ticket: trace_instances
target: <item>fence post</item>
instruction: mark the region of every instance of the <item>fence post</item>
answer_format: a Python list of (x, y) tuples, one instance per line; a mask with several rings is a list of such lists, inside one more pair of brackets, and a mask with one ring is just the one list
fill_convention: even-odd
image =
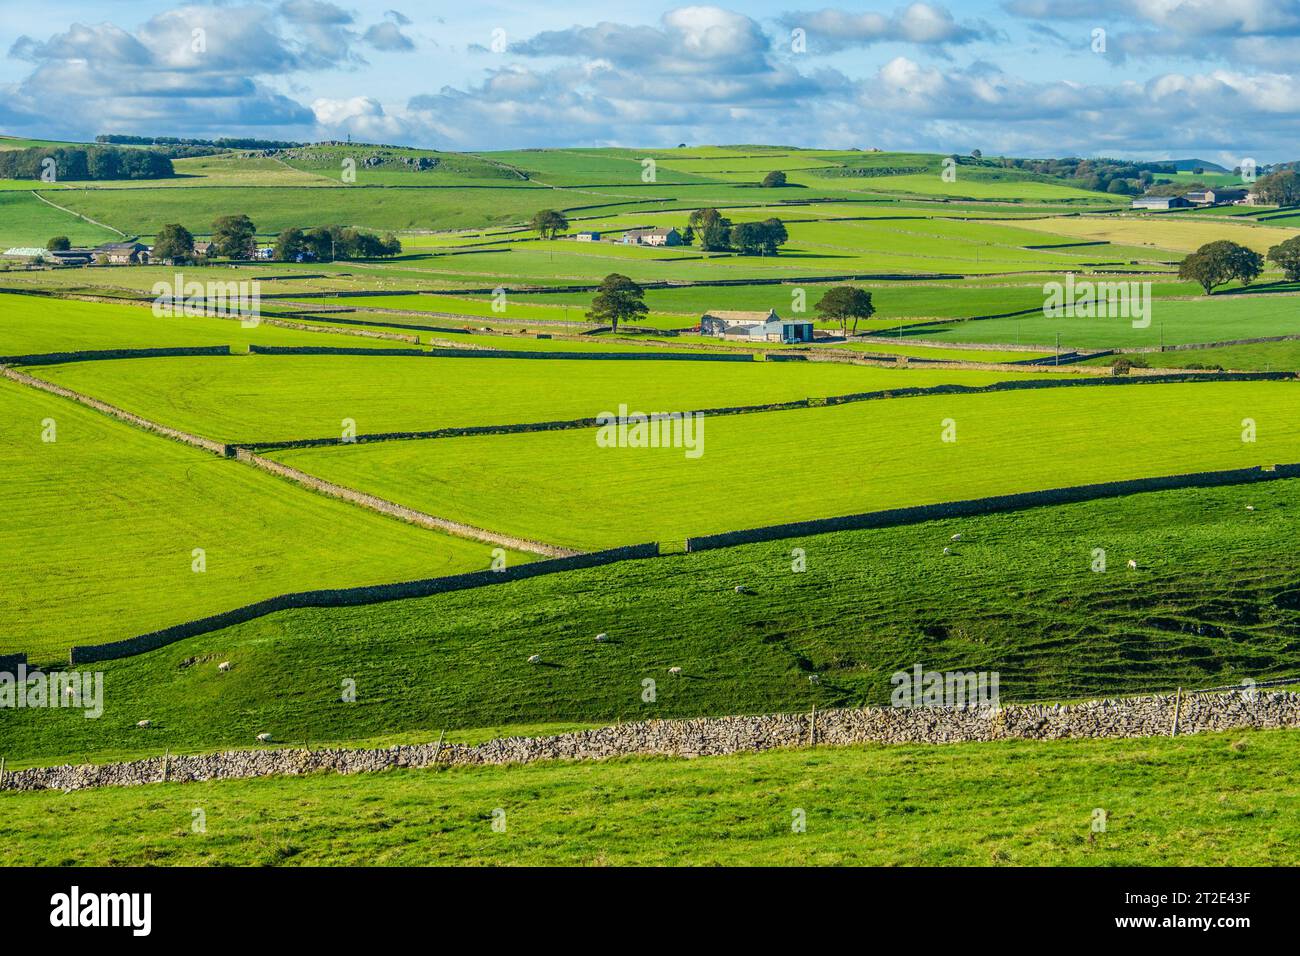
[(5, 777), (5, 770), (6, 758), (0, 755), (0, 789), (3, 789)]
[(164, 755), (162, 769), (162, 782), (167, 782), (169, 774), (169, 748), (167, 748)]
[(1178, 736), (1179, 724), (1181, 705), (1182, 688), (1180, 686), (1177, 691), (1175, 712), (1170, 737)]
[(816, 746), (816, 709), (814, 704), (812, 709), (810, 721), (809, 746)]
[(440, 735), (435, 747), (432, 763), (436, 765), (438, 761), (443, 739), (445, 735), (445, 728), (440, 733)]

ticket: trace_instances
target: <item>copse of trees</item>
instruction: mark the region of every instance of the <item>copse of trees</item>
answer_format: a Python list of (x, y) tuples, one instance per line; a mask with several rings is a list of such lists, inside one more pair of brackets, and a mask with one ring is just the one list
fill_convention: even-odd
[(787, 186), (787, 177), (785, 172), (774, 170), (767, 173), (761, 182), (761, 186), (767, 188), (778, 188)]
[(1274, 172), (1260, 178), (1251, 191), (1257, 199), (1265, 203), (1283, 206), (1291, 206), (1300, 205), (1300, 174), (1290, 169)]
[(40, 147), (18, 150), (0, 151), (0, 179), (40, 179), (47, 166), (46, 159), (52, 159), (55, 178), (59, 181), (104, 180), (131, 180), (165, 178), (174, 175), (171, 160), (157, 151), (142, 149), (127, 149), (108, 146), (88, 146), (84, 147)]
[(843, 335), (849, 335), (849, 323), (852, 322), (852, 334), (856, 334), (858, 322), (870, 318), (875, 312), (871, 293), (857, 286), (843, 285), (834, 287), (827, 291), (815, 305), (814, 309), (822, 319), (839, 323)]
[(47, 251), (65, 251), (71, 249), (71, 242), (69, 236), (57, 236), (51, 238), (46, 245)]
[(1248, 248), (1227, 240), (1221, 240), (1205, 244), (1184, 259), (1179, 268), (1179, 279), (1199, 283), (1207, 296), (1217, 287), (1235, 279), (1247, 286), (1263, 272), (1263, 259), (1259, 254)]
[(95, 137), (97, 143), (106, 144), (157, 146), (196, 146), (213, 148), (217, 150), (253, 149), (283, 149), (300, 147), (308, 144), (290, 141), (267, 140), (250, 138), (220, 138), (214, 139), (184, 138), (161, 136), (153, 137), (119, 134), (100, 134)]
[(644, 301), (644, 289), (626, 275), (611, 273), (604, 278), (585, 316), (595, 322), (610, 325), (613, 331), (617, 332), (619, 323), (634, 320), (646, 314), (649, 310)]
[(777, 255), (779, 246), (788, 240), (788, 233), (780, 219), (770, 218), (760, 222), (746, 222), (732, 227), (730, 236), (731, 244), (742, 255)]
[(692, 210), (687, 226), (699, 237), (700, 244), (699, 248), (703, 251), (725, 251), (731, 249), (731, 238), (732, 222), (720, 214), (715, 207)]
[(162, 226), (155, 238), (151, 257), (156, 260), (163, 260), (180, 263), (192, 261), (194, 257), (194, 236), (181, 224), (167, 224)]
[(545, 239), (554, 240), (559, 233), (567, 230), (569, 225), (567, 218), (557, 210), (545, 209), (535, 213), (530, 221), (530, 227)]
[(209, 250), (209, 255), (233, 259), (251, 259), (256, 253), (256, 226), (246, 214), (221, 216), (212, 223), (212, 244)]
[(281, 261), (295, 261), (301, 258), (310, 258), (322, 262), (351, 259), (384, 258), (400, 254), (402, 250), (400, 241), (390, 233), (382, 237), (352, 228), (332, 226), (313, 228), (305, 231), (299, 228), (290, 228), (280, 232), (275, 244), (274, 258)]
[(1268, 249), (1267, 259), (1281, 269), (1286, 279), (1290, 281), (1300, 281), (1300, 236), (1296, 236)]
[(1048, 176), (1072, 180), (1080, 188), (1114, 194), (1133, 195), (1140, 193), (1156, 181), (1158, 175), (1174, 176), (1177, 170), (1171, 163), (1134, 162), (1103, 158), (1085, 159), (1072, 157), (1059, 159), (1029, 159), (1003, 158), (999, 161), (1004, 168), (1013, 168)]

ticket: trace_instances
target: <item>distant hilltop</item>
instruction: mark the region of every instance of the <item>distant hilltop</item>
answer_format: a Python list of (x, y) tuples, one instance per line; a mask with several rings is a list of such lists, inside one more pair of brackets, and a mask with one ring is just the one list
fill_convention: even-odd
[(1205, 172), (1222, 173), (1229, 173), (1233, 171), (1215, 163), (1199, 159), (1181, 159), (1179, 160), (1165, 160), (1160, 162), (1174, 167), (1177, 171), (1187, 171), (1200, 170)]

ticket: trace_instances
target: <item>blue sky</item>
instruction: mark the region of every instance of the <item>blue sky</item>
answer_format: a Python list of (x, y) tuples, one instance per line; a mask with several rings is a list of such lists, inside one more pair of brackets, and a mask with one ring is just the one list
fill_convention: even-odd
[(1106, 155), (1156, 158), (1197, 156), (1233, 165), (1248, 157), (1263, 162), (1300, 159), (1300, 0), (969, 0), (832, 4), (758, 1), (739, 5), (627, 4), (335, 2), (324, 0), (238, 0), (181, 4), (141, 0), (69, 0), (48, 6), (4, 0), (0, 30), (0, 130), (27, 135), (82, 139), (103, 132), (308, 139), (343, 137), (453, 149), (762, 142), (791, 145), (1050, 155)]

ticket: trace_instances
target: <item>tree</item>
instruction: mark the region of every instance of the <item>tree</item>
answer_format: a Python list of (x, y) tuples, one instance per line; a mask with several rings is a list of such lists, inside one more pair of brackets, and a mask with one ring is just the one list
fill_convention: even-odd
[(57, 236), (51, 238), (46, 245), (47, 251), (65, 251), (71, 248), (71, 243), (69, 237), (65, 236)]
[(855, 286), (844, 285), (834, 287), (826, 292), (814, 307), (821, 318), (839, 323), (843, 334), (848, 335), (848, 322), (852, 320), (852, 333), (856, 334), (858, 321), (871, 317), (875, 312), (870, 292)]
[(1251, 192), (1259, 201), (1280, 206), (1289, 206), (1300, 205), (1300, 174), (1292, 170), (1282, 170), (1262, 177), (1257, 181)]
[(788, 239), (788, 233), (781, 220), (777, 218), (769, 218), (760, 224), (764, 227), (763, 250), (765, 255), (777, 255), (779, 246), (785, 243)]
[(767, 188), (778, 188), (787, 186), (787, 177), (785, 172), (774, 170), (767, 173), (761, 182), (761, 186)]
[(688, 224), (681, 234), (682, 242), (685, 245), (690, 245), (694, 242), (695, 236), (695, 232), (694, 227)]
[(161, 227), (155, 238), (152, 254), (152, 259), (176, 262), (186, 262), (194, 257), (194, 243), (192, 234), (181, 224), (166, 224)]
[(1221, 240), (1204, 245), (1184, 259), (1179, 268), (1179, 279), (1197, 282), (1208, 296), (1216, 286), (1235, 279), (1248, 286), (1263, 270), (1263, 260), (1259, 253), (1227, 240)]
[(568, 229), (569, 225), (567, 218), (561, 213), (555, 210), (548, 209), (541, 210), (534, 214), (530, 222), (531, 228), (544, 238), (554, 240), (557, 234)]
[(332, 230), (321, 227), (316, 227), (303, 233), (303, 243), (317, 260), (322, 262), (333, 261), (335, 246)]
[(282, 231), (276, 239), (274, 250), (274, 258), (280, 261), (296, 261), (298, 257), (308, 250), (304, 238), (304, 232), (298, 228), (289, 228)]
[(399, 255), (402, 251), (402, 244), (392, 232), (385, 234), (381, 241), (381, 250), (380, 255), (390, 257)]
[(606, 323), (616, 332), (620, 321), (629, 321), (646, 314), (648, 309), (643, 299), (644, 291), (639, 285), (625, 275), (614, 273), (605, 277), (592, 301), (591, 307), (586, 314), (587, 318), (595, 322)]
[(1269, 249), (1267, 255), (1268, 260), (1278, 266), (1283, 272), (1288, 281), (1300, 281), (1300, 235), (1289, 239)]
[(982, 151), (979, 149), (975, 149), (971, 151), (971, 157), (978, 160), (982, 158)]
[(730, 240), (735, 249), (742, 255), (752, 255), (761, 254), (766, 233), (762, 224), (757, 222), (745, 222), (737, 225), (731, 229)]
[(725, 251), (731, 248), (732, 235), (732, 228), (727, 220), (719, 218), (705, 223), (700, 234), (700, 251)]
[(212, 245), (210, 249), (210, 255), (234, 259), (251, 259), (255, 253), (255, 225), (247, 215), (240, 214), (220, 217), (212, 223)]

